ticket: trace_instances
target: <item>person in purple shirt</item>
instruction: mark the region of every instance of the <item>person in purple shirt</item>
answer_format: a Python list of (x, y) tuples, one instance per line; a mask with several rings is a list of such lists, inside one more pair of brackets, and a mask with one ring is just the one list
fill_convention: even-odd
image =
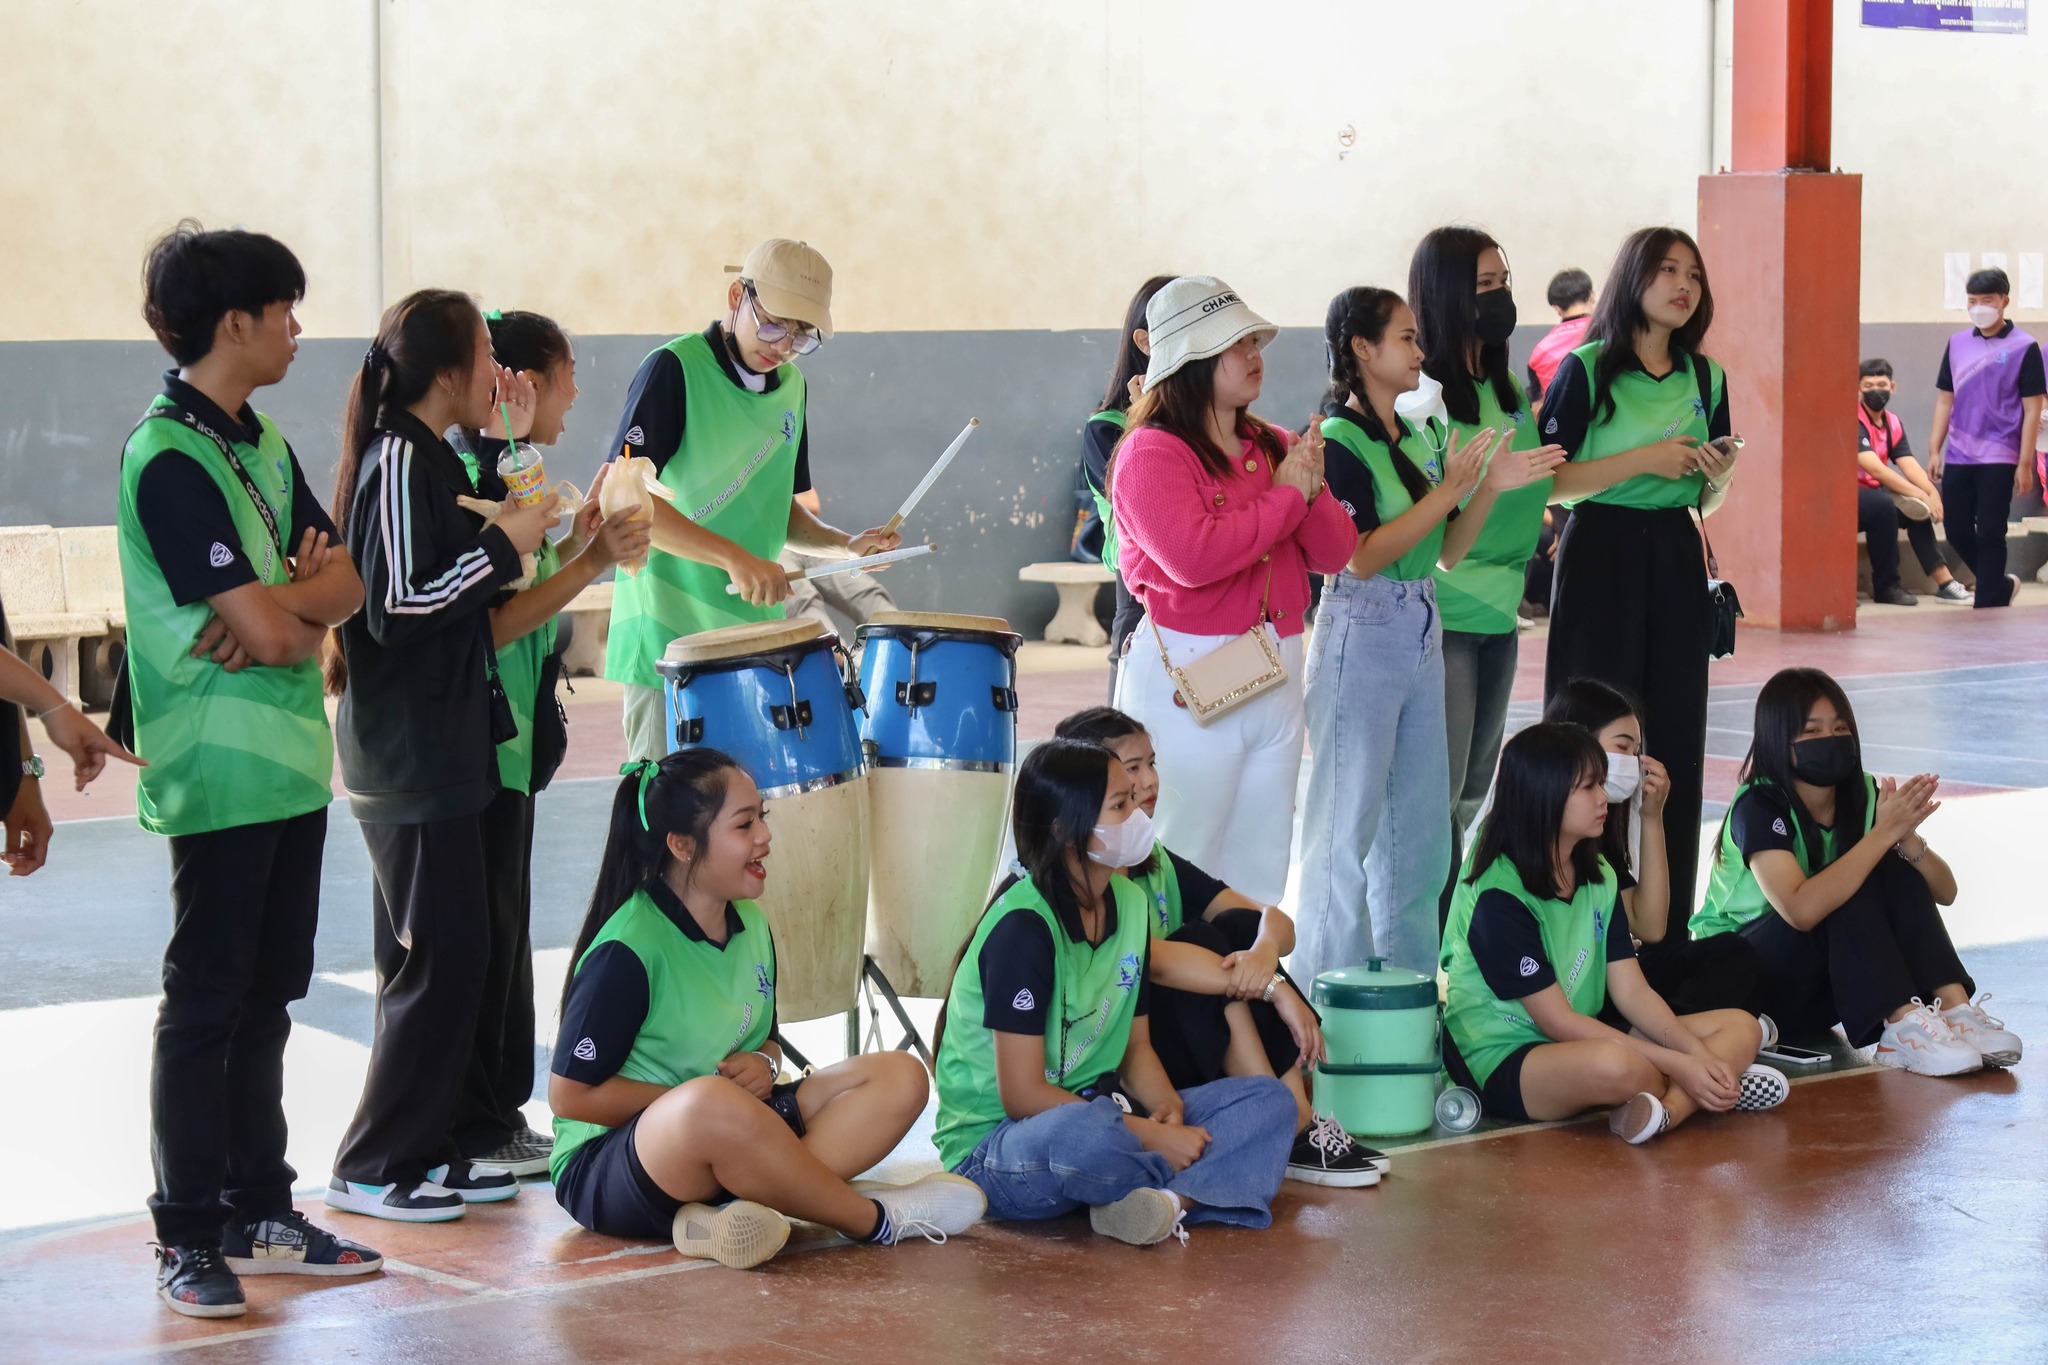
[(2006, 527), (2015, 490), (2022, 498), (2033, 492), (2036, 471), (2022, 454), (2033, 450), (2048, 386), (2040, 344), (2003, 315), (2010, 302), (2008, 277), (2001, 268), (1975, 271), (1967, 282), (1967, 305), (1972, 327), (1953, 336), (1945, 349), (1936, 383), (1938, 392), (1929, 447), (1931, 474), (1939, 480), (1949, 542), (1976, 573), (1975, 607), (2006, 607), (2018, 590), (2019, 578), (2006, 571)]

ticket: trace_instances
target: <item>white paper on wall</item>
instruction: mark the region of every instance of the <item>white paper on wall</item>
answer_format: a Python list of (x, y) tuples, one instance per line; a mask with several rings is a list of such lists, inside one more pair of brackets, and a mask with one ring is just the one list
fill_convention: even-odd
[(1943, 255), (1943, 308), (1949, 310), (1962, 310), (1966, 305), (1966, 284), (1970, 269), (1970, 255), (1966, 252), (1950, 252)]
[(2044, 307), (2044, 252), (2023, 252), (2018, 254), (2017, 303), (2022, 308), (2038, 309)]
[(1983, 252), (1980, 258), (1981, 268), (1990, 269), (2010, 270), (2007, 254), (2003, 252)]

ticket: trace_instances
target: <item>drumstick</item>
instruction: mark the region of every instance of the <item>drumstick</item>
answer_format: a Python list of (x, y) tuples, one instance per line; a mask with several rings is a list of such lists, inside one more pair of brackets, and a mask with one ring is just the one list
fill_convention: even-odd
[[(812, 568), (794, 571), (787, 575), (790, 582), (837, 574), (861, 571), (877, 566), (924, 555), (933, 552), (937, 546), (931, 544), (920, 544), (850, 559)], [(741, 589), (729, 580), (724, 589), (728, 595), (737, 595)]]
[(979, 424), (978, 418), (972, 418), (938, 459), (885, 526), (887, 533), (894, 534), (952, 461)]

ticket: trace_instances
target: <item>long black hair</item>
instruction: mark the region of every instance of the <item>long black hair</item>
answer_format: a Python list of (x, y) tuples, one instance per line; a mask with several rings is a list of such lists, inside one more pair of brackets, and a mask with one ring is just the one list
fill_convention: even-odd
[[(1110, 749), (1114, 742), (1135, 736), (1144, 736), (1150, 733), (1139, 721), (1117, 708), (1105, 705), (1086, 708), (1064, 718), (1055, 725), (1054, 737), (1092, 743)], [(1158, 867), (1164, 854), (1157, 844), (1144, 860), (1128, 869), (1128, 875), (1135, 877), (1147, 876)]]
[(732, 774), (742, 769), (735, 759), (720, 750), (700, 747), (677, 751), (660, 760), (645, 787), (643, 825), (642, 776), (637, 769), (624, 775), (614, 797), (607, 839), (589, 906), (570, 957), (564, 985), (564, 1000), (582, 957), (605, 924), (633, 895), (664, 876), (671, 857), (667, 842), (670, 835), (685, 835), (701, 851), (727, 796)]
[[(1420, 241), (1411, 260), (1407, 293), (1418, 319), (1425, 371), (1442, 386), (1445, 410), (1454, 422), (1469, 425), (1478, 423), (1480, 410), (1477, 388), (1467, 362), (1467, 346), (1476, 340), (1477, 260), (1486, 249), (1501, 250), (1498, 242), (1483, 230), (1467, 226), (1444, 226), (1430, 232)], [(1516, 412), (1523, 404), (1511, 378), (1508, 343), (1504, 341), (1479, 346), (1480, 372), (1504, 412)]]
[[(1809, 867), (1817, 871), (1822, 866), (1819, 824), (1798, 797), (1792, 767), (1792, 748), (1816, 702), (1826, 700), (1847, 725), (1857, 753), (1853, 772), (1836, 787), (1834, 830), (1860, 837), (1866, 813), (1867, 795), (1860, 744), (1860, 732), (1850, 700), (1837, 681), (1819, 668), (1795, 667), (1782, 670), (1765, 682), (1755, 702), (1752, 740), (1737, 777), (1742, 782), (1770, 781), (1788, 797)], [(1716, 861), (1723, 851), (1717, 842)]]
[[(1575, 678), (1566, 682), (1546, 705), (1541, 718), (1544, 722), (1577, 725), (1596, 737), (1600, 731), (1619, 719), (1633, 716), (1641, 725), (1643, 709), (1624, 692), (1604, 682), (1589, 678)], [(1601, 839), (1601, 852), (1616, 869), (1628, 868), (1627, 803), (1610, 802), (1610, 816)]]
[(1154, 296), (1177, 276), (1155, 275), (1144, 282), (1129, 302), (1119, 335), (1118, 356), (1098, 410), (1124, 412), (1130, 405), (1129, 380), (1145, 373), (1150, 358), (1137, 346), (1134, 333), (1146, 327), (1146, 308)]
[[(347, 542), (361, 457), (385, 413), (410, 407), (426, 395), (439, 375), (455, 370), (466, 370), (475, 363), (476, 329), (481, 316), (472, 297), (457, 290), (422, 289), (406, 296), (385, 311), (373, 342), (352, 381), (344, 409), (335, 494), (329, 507), (342, 543)], [(327, 692), (338, 696), (346, 684), (346, 665), (336, 636), (331, 634), (325, 671)]]
[[(1235, 452), (1226, 452), (1209, 436), (1208, 423), (1214, 392), (1214, 375), (1220, 355), (1188, 361), (1140, 395), (1128, 410), (1126, 431), (1111, 454), (1108, 477), (1113, 488), (1116, 455), (1133, 434), (1148, 427), (1164, 431), (1189, 444), (1206, 471), (1220, 478), (1234, 468)], [(1238, 438), (1251, 440), (1276, 467), (1286, 452), (1274, 429), (1241, 406), (1235, 413), (1235, 430)]]
[[(1567, 801), (1581, 782), (1605, 780), (1606, 756), (1589, 731), (1577, 725), (1542, 722), (1520, 731), (1502, 749), (1492, 806), (1481, 827), (1467, 880), (1475, 884), (1501, 856), (1510, 859), (1528, 893), (1546, 899), (1564, 898), (1554, 859)], [(1599, 879), (1600, 840), (1584, 838), (1575, 845), (1569, 858), (1576, 887)]]
[(1623, 242), (1600, 294), (1585, 339), (1608, 342), (1599, 355), (1592, 378), (1595, 400), (1592, 413), (1596, 421), (1611, 417), (1614, 411), (1613, 383), (1634, 359), (1634, 342), (1649, 326), (1641, 299), (1656, 277), (1667, 254), (1675, 244), (1692, 250), (1700, 270), (1700, 300), (1685, 324), (1673, 332), (1670, 341), (1675, 365), (1681, 355), (1698, 356), (1713, 319), (1713, 301), (1705, 259), (1692, 235), (1674, 226), (1638, 229)]
[(1433, 490), (1426, 476), (1408, 456), (1394, 433), (1388, 433), (1368, 397), (1358, 361), (1350, 343), (1357, 338), (1376, 346), (1381, 343), (1396, 308), (1405, 301), (1393, 290), (1370, 286), (1353, 286), (1336, 295), (1328, 306), (1324, 328), (1329, 381), (1323, 405), (1342, 405), (1355, 396), (1358, 405), (1353, 417), (1368, 436), (1386, 446), (1398, 478), (1412, 502), (1419, 503)]

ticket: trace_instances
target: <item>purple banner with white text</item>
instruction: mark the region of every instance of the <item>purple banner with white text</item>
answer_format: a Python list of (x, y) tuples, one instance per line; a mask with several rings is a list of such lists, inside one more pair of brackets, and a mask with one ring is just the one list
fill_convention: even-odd
[(1944, 31), (1987, 34), (2026, 35), (2028, 0), (1861, 0), (1862, 26), (1872, 28)]

